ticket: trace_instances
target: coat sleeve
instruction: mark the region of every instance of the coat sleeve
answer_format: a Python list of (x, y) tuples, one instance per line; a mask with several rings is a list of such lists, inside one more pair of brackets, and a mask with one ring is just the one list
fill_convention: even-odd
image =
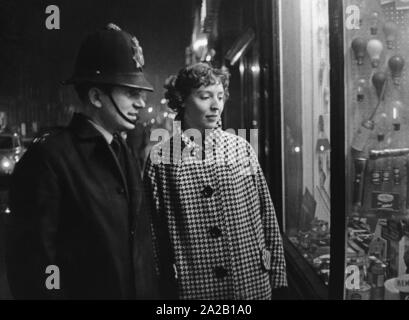
[[(11, 213), (7, 220), (6, 237), (6, 263), (8, 279), (11, 291), (15, 299), (59, 299), (64, 297), (63, 289), (59, 280), (59, 274), (56, 269), (47, 270), (48, 266), (58, 266), (57, 257), (57, 236), (59, 220), (60, 190), (56, 174), (44, 149), (39, 145), (33, 145), (26, 153), (17, 165), (12, 176), (10, 190), (10, 205)], [(51, 290), (47, 283), (61, 288)]]
[(164, 299), (173, 299), (177, 298), (176, 285), (175, 277), (173, 268), (174, 258), (173, 249), (171, 245), (167, 221), (163, 207), (163, 198), (161, 190), (162, 185), (159, 180), (159, 168), (153, 162), (150, 155), (147, 160), (144, 173), (144, 184), (147, 196), (148, 205), (151, 219), (151, 225), (155, 262), (156, 270), (159, 276), (161, 296)]
[(251, 171), (255, 181), (258, 191), (265, 239), (267, 247), (271, 254), (271, 280), (273, 288), (278, 288), (287, 287), (286, 265), (281, 235), (276, 216), (276, 214), (267, 183), (257, 157), (253, 149), (250, 144), (247, 144), (250, 158)]

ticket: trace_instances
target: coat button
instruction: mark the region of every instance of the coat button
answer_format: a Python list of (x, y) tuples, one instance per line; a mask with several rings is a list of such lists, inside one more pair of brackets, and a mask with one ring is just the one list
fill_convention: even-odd
[(221, 279), (225, 278), (227, 275), (227, 271), (224, 267), (218, 266), (220, 267), (216, 267), (215, 266), (214, 271), (216, 278)]
[(212, 196), (214, 192), (213, 188), (209, 186), (206, 186), (203, 191), (202, 190), (204, 196), (207, 198), (213, 197)]
[(118, 194), (123, 195), (126, 193), (124, 188), (120, 187), (117, 187), (116, 190)]
[(131, 230), (130, 234), (131, 234), (132, 237), (135, 236), (135, 230)]
[(223, 232), (219, 229), (221, 228), (215, 227), (211, 227), (209, 230), (209, 232), (212, 238), (216, 239), (221, 237), (222, 233)]

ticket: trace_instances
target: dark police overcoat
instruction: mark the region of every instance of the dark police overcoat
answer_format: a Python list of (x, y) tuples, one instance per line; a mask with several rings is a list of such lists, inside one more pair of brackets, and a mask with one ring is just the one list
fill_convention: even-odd
[[(84, 299), (144, 299), (157, 298), (157, 283), (155, 273), (150, 224), (145, 204), (143, 187), (139, 169), (128, 153), (127, 171), (125, 175), (106, 140), (83, 115), (76, 114), (68, 127), (57, 133), (47, 136), (31, 146), (18, 164), (13, 175), (10, 193), (11, 211), (7, 231), (7, 272), (12, 293), (16, 299), (32, 298), (37, 299), (49, 298)], [(57, 274), (54, 267), (48, 270), (47, 266), (56, 266), (59, 271), (59, 279), (54, 278)]]

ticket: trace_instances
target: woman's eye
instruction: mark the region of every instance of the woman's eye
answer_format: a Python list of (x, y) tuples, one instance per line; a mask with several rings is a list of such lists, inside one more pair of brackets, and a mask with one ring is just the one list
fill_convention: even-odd
[(203, 100), (209, 99), (211, 97), (209, 96), (205, 95), (207, 96), (201, 96), (200, 98)]

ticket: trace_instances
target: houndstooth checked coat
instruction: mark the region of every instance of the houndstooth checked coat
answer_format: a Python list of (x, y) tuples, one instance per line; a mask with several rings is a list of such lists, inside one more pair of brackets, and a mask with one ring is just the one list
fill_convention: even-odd
[(153, 207), (152, 214), (153, 234), (162, 282), (169, 289), (173, 281), (178, 299), (271, 299), (272, 289), (287, 286), (285, 266), (282, 243), (273, 205), (265, 179), (252, 146), (245, 139), (226, 132), (219, 127), (207, 134), (204, 144), (192, 142), (188, 137), (187, 132), (176, 134), (172, 138), (158, 144), (153, 148), (145, 169), (145, 183)]

